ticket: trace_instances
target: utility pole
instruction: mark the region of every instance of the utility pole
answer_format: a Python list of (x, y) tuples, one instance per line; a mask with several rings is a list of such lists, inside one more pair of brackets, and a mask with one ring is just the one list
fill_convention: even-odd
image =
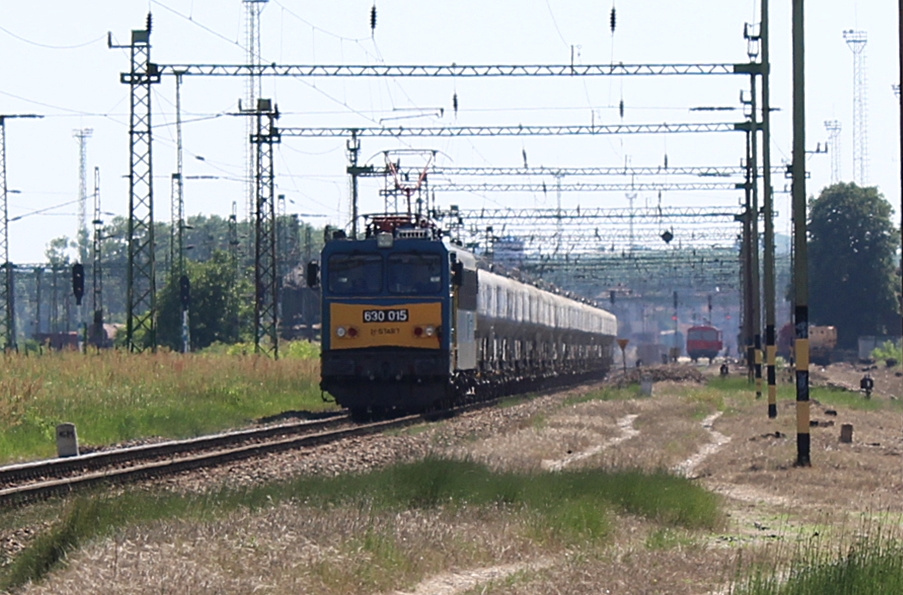
[(765, 339), (766, 373), (768, 397), (768, 418), (777, 417), (776, 394), (776, 316), (775, 312), (776, 290), (773, 189), (771, 180), (770, 123), (771, 102), (770, 97), (769, 0), (762, 0), (761, 11), (762, 77), (763, 82), (762, 93), (763, 171), (764, 203), (764, 271)]
[(746, 147), (746, 156), (747, 176), (744, 200), (742, 256), (742, 281), (744, 290), (743, 311), (743, 332), (746, 357), (747, 377), (749, 383), (753, 383), (755, 378), (755, 348), (754, 344), (755, 326), (754, 322), (755, 316), (754, 299), (755, 287), (753, 283), (753, 244), (752, 240), (753, 232), (752, 221), (755, 216), (752, 200), (752, 175), (751, 171), (752, 153), (752, 147), (751, 132), (747, 132)]
[[(236, 293), (236, 289), (240, 276), (239, 253), (239, 246), (240, 242), (238, 238), (237, 223), (237, 204), (233, 200), (231, 214), (229, 218), (228, 227), (229, 256), (231, 273), (229, 277), (229, 295), (234, 297)], [(234, 323), (234, 335), (237, 340), (240, 330), (240, 317), (236, 308)]]
[(42, 116), (31, 114), (8, 114), (0, 116), (0, 197), (2, 197), (2, 214), (0, 214), (0, 260), (0, 265), (3, 269), (3, 274), (0, 280), (0, 332), (0, 341), (3, 341), (3, 347), (4, 351), (17, 350), (16, 334), (15, 330), (14, 285), (13, 266), (9, 259), (8, 198), (6, 150), (6, 120), (17, 118), (41, 118)]
[(792, 193), (794, 244), (794, 311), (797, 421), (797, 453), (796, 466), (811, 466), (810, 451), (809, 408), (809, 349), (808, 328), (809, 324), (808, 301), (807, 216), (806, 208), (805, 93), (804, 24), (804, 0), (793, 0), (792, 11), (792, 29), (793, 85), (792, 102), (793, 106)]
[[(756, 399), (760, 399), (762, 395), (762, 372), (761, 297), (759, 248), (759, 222), (760, 214), (758, 194), (758, 109), (757, 74), (750, 74), (750, 178), (752, 203), (750, 224), (751, 228), (750, 241), (752, 302), (751, 313), (751, 318), (753, 334), (753, 355)], [(752, 34), (747, 34), (749, 59), (752, 63), (758, 58), (760, 37)]]
[(34, 338), (37, 340), (41, 332), (42, 326), (42, 279), (44, 268), (40, 266), (34, 267), (35, 287), (35, 323)]
[(102, 267), (102, 255), (101, 251), (103, 236), (103, 222), (101, 218), (100, 173), (99, 167), (94, 168), (94, 191), (93, 195), (94, 205), (93, 230), (94, 228), (92, 261), (93, 319), (91, 341), (99, 349), (106, 340), (103, 324), (104, 317), (103, 312), (102, 289), (103, 282)]
[(190, 349), (190, 281), (185, 270), (185, 252), (184, 239), (185, 223), (182, 128), (181, 113), (181, 92), (182, 74), (176, 73), (176, 153), (177, 171), (172, 175), (171, 184), (170, 272), (170, 284), (178, 280), (180, 293), (182, 353), (188, 353)]
[(183, 155), (181, 110), (181, 92), (182, 74), (176, 74), (176, 95), (175, 99), (176, 117), (176, 172), (172, 174), (171, 183), (170, 277), (175, 280), (184, 273), (184, 231), (185, 225)]
[(373, 166), (359, 166), (358, 161), (360, 149), (360, 141), (357, 137), (356, 130), (351, 130), (351, 137), (346, 144), (349, 161), (347, 172), (350, 176), (351, 192), (351, 239), (357, 239), (358, 229), (358, 177), (363, 174), (373, 173), (374, 169)]

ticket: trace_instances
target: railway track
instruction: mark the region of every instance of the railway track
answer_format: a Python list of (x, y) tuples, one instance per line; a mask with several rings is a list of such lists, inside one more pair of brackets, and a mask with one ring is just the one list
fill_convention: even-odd
[[(17, 506), (57, 496), (63, 496), (96, 485), (134, 482), (227, 463), (269, 453), (311, 447), (347, 438), (378, 433), (389, 429), (438, 420), (497, 405), (501, 398), (495, 397), (440, 410), (364, 423), (354, 420), (350, 414), (338, 414), (333, 417), (251, 429), (189, 439), (94, 452), (74, 457), (52, 459), (0, 467), (0, 508)], [(557, 382), (533, 393), (544, 394), (563, 388)]]
[(78, 456), (0, 467), (0, 507), (10, 507), (56, 496), (64, 495), (99, 484), (124, 483), (179, 473), (188, 470), (219, 465), (245, 458), (286, 450), (311, 447), (351, 437), (367, 435), (424, 421), (420, 414), (369, 423), (350, 423), (349, 417), (343, 415), (334, 418), (239, 431), (191, 439), (166, 442), (92, 453)]

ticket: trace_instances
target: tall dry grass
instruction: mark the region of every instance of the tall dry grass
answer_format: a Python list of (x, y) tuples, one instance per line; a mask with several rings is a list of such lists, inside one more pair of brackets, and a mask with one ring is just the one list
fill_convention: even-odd
[(183, 354), (166, 352), (135, 354), (113, 350), (97, 353), (57, 352), (39, 356), (10, 354), (2, 357), (3, 373), (0, 377), (0, 463), (55, 455), (55, 425), (64, 422), (76, 423), (80, 443), (87, 445), (100, 445), (156, 436), (171, 438), (192, 436), (242, 425), (258, 418), (293, 410), (321, 410), (331, 405), (322, 401), (318, 387), (319, 363), (316, 359), (287, 358), (275, 360), (260, 356)]

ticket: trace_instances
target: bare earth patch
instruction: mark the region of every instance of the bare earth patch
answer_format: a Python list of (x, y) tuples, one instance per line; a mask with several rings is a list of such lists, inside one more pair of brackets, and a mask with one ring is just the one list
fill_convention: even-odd
[[(339, 474), (433, 454), (472, 459), (497, 469), (558, 471), (573, 468), (625, 467), (672, 470), (722, 495), (726, 521), (716, 533), (665, 529), (651, 522), (620, 514), (609, 547), (576, 548), (535, 542), (517, 521), (513, 510), (412, 511), (387, 518), (366, 510), (312, 510), (297, 501), (208, 523), (171, 522), (127, 531), (74, 552), (64, 568), (24, 593), (373, 593), (401, 595), (444, 594), (702, 594), (723, 592), (741, 550), (754, 553), (768, 544), (794, 542), (817, 533), (852, 532), (871, 518), (895, 526), (903, 522), (903, 414), (899, 407), (870, 411), (811, 404), (811, 467), (795, 467), (796, 443), (795, 402), (780, 402), (778, 419), (769, 420), (765, 400), (755, 400), (754, 389), (726, 400), (701, 385), (695, 374), (685, 380), (657, 380), (653, 397), (565, 404), (597, 387), (585, 387), (512, 406), (465, 415), (414, 433), (358, 439), (302, 455), (290, 453), (166, 481), (169, 490), (199, 492), (226, 485), (240, 486), (298, 474)], [(386, 587), (362, 592), (347, 576), (364, 569), (376, 550), (359, 542), (360, 535), (375, 532), (390, 539), (404, 563), (395, 576), (385, 577)], [(861, 369), (839, 365), (812, 372), (813, 383), (858, 383)], [(885, 403), (903, 397), (903, 380), (892, 370), (878, 380), (873, 398)], [(838, 440), (842, 423), (854, 425), (853, 443)]]

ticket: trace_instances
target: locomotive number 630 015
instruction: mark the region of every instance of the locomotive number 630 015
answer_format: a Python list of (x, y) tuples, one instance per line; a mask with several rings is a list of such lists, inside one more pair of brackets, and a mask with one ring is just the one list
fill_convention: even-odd
[(363, 323), (394, 322), (407, 322), (409, 319), (409, 313), (408, 309), (372, 309), (363, 311)]

